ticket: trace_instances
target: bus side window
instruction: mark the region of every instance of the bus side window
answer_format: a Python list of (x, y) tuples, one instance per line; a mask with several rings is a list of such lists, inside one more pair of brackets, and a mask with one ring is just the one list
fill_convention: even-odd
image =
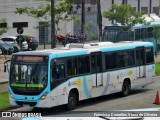
[(85, 74), (90, 72), (90, 61), (89, 56), (79, 56), (78, 59), (78, 66), (79, 74)]
[(114, 52), (110, 53), (106, 53), (105, 56), (105, 64), (106, 70), (114, 69), (117, 68), (117, 52)]
[(146, 48), (145, 53), (146, 51), (146, 64), (153, 63), (154, 61), (154, 57), (152, 56), (154, 56), (153, 52), (153, 48)]
[(53, 82), (55, 80), (61, 79), (65, 78), (65, 68), (64, 64), (59, 64), (61, 65), (56, 65), (52, 67), (52, 81), (51, 82)]
[(73, 76), (77, 74), (77, 58), (75, 57), (71, 58), (68, 58), (67, 61), (67, 75), (69, 76)]

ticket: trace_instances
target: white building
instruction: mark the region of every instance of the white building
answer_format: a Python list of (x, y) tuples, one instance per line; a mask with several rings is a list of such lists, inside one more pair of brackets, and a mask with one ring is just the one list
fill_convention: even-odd
[[(49, 30), (46, 28), (36, 29), (36, 25), (37, 26), (44, 23), (32, 17), (30, 17), (26, 15), (19, 15), (14, 13), (17, 7), (35, 7), (41, 5), (39, 4), (44, 4), (47, 2), (44, 0), (0, 0), (0, 18), (7, 18), (7, 24), (10, 28), (10, 30), (6, 33), (1, 36), (0, 37), (4, 36), (13, 35), (17, 35), (17, 31), (14, 27), (15, 24), (20, 22), (24, 22), (26, 26), (25, 28), (24, 26), (24, 33), (22, 34), (34, 36), (40, 41), (41, 44), (45, 39), (46, 43), (50, 43), (50, 28)], [(144, 11), (147, 13), (155, 13), (159, 16), (159, 11), (160, 1), (158, 0), (101, 0), (101, 4), (102, 12), (107, 9), (111, 8), (112, 4), (123, 4), (121, 3), (127, 4), (131, 4), (133, 7), (133, 11)], [(85, 0), (86, 4), (85, 3), (86, 23), (90, 22), (92, 27), (90, 30), (86, 30), (87, 35), (96, 35), (98, 30), (97, 27), (97, 9), (96, 0)], [(60, 25), (60, 31), (58, 31), (58, 34), (64, 35), (69, 32), (71, 32), (74, 34), (79, 34), (80, 32), (80, 25), (74, 21), (69, 21), (71, 22), (62, 22)], [(81, 0), (75, 0), (75, 2), (73, 5), (72, 11), (68, 15), (73, 15), (79, 17), (81, 17)], [(103, 23), (102, 23), (104, 26), (112, 23), (103, 17)]]

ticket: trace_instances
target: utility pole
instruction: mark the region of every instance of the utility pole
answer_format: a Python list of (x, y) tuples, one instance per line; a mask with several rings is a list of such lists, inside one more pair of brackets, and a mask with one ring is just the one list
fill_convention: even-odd
[(55, 27), (55, 10), (54, 9), (55, 5), (55, 1), (53, 0), (51, 0), (51, 48), (56, 48), (56, 40)]
[(114, 0), (112, 0), (112, 6), (114, 4)]
[(151, 15), (152, 9), (151, 11), (152, 7), (152, 0), (150, 0), (149, 5), (149, 12)]
[(160, 15), (160, 0), (159, 1), (159, 17)]
[(97, 0), (97, 21), (99, 29), (99, 42), (101, 40), (102, 34), (102, 20), (101, 7), (101, 0)]
[(138, 12), (140, 12), (140, 0), (138, 0)]
[[(114, 0), (112, 0), (112, 6), (114, 4)], [(114, 24), (114, 21), (112, 19), (112, 24)]]
[(84, 35), (85, 29), (84, 30), (85, 20), (85, 0), (82, 0), (82, 8), (81, 21), (81, 31), (82, 39), (83, 43), (84, 41), (85, 33)]

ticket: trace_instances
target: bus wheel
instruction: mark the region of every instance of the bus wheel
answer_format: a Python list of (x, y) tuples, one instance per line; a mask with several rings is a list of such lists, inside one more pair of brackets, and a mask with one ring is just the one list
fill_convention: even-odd
[(129, 95), (130, 89), (129, 82), (128, 81), (124, 81), (123, 83), (122, 92), (122, 96), (126, 96)]
[(77, 98), (75, 94), (76, 93), (70, 92), (68, 99), (67, 109), (69, 110), (73, 110), (76, 106), (77, 104)]

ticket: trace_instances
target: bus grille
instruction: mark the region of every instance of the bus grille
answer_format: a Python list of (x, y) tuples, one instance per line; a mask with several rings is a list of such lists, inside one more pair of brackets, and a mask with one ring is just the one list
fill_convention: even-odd
[(28, 102), (16, 101), (17, 104), (21, 106), (26, 105), (33, 106), (31, 107), (36, 106), (37, 102)]

